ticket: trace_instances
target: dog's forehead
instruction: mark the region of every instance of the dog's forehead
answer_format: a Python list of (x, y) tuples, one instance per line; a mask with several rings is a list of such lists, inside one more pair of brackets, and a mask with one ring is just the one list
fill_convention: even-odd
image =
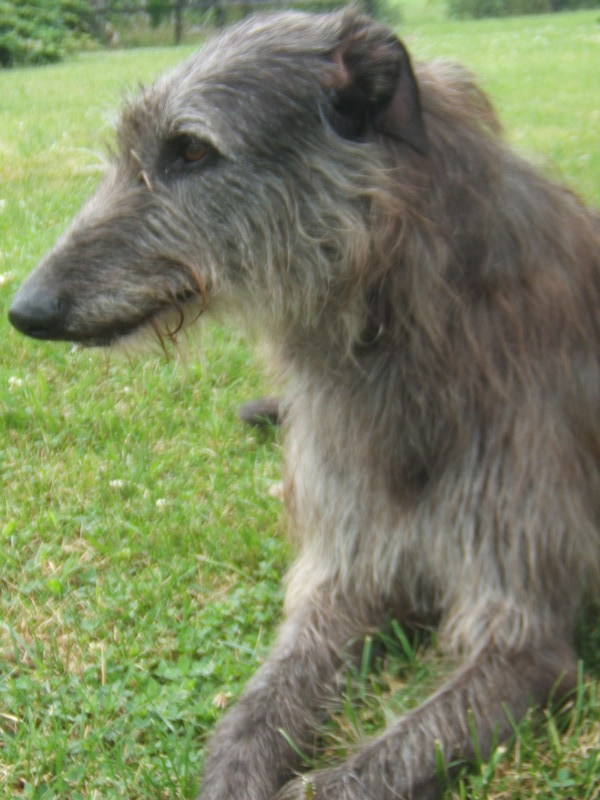
[(324, 15), (315, 15), (298, 12), (281, 13), (252, 17), (225, 30), (207, 41), (204, 47), (189, 59), (187, 63), (202, 70), (215, 71), (233, 64), (242, 62), (248, 64), (259, 63), (262, 56), (274, 56), (294, 58), (301, 54), (318, 54), (329, 47), (331, 41), (337, 38), (342, 18), (340, 14)]
[(150, 89), (142, 92), (123, 111), (121, 129), (128, 141), (133, 129), (162, 137), (184, 131), (191, 132), (225, 146), (243, 133), (249, 145), (249, 128), (260, 126), (261, 116), (269, 117), (272, 123), (277, 116), (289, 116), (292, 109), (301, 107), (303, 102), (314, 105), (315, 90), (332, 37), (332, 25), (307, 14), (287, 13), (252, 20), (232, 28), (211, 40), (199, 51), (174, 70), (160, 77)]

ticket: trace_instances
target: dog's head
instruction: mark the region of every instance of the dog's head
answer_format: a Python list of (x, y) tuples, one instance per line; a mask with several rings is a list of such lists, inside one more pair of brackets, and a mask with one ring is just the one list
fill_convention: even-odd
[(10, 320), (22, 332), (41, 339), (63, 339), (92, 344), (108, 344), (150, 325), (162, 335), (170, 336), (213, 304), (230, 305), (242, 312), (259, 307), (262, 316), (282, 316), (288, 296), (301, 292), (303, 300), (292, 305), (299, 310), (340, 294), (331, 283), (350, 285), (349, 263), (367, 257), (369, 204), (374, 170), (385, 156), (373, 158), (374, 151), (405, 150), (407, 158), (419, 157), (427, 148), (417, 86), (406, 50), (389, 30), (351, 11), (318, 16), (295, 13), (256, 17), (226, 31), (175, 71), (164, 76), (125, 105), (117, 132), (118, 146), (102, 182), (60, 240), (19, 290), (10, 311)]

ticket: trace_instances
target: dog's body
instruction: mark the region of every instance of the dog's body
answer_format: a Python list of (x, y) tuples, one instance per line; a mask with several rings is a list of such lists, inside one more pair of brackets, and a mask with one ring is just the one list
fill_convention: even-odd
[[(447, 762), (474, 754), (473, 733), (483, 754), (528, 708), (572, 687), (576, 666), (571, 646), (574, 615), (586, 592), (598, 590), (600, 552), (600, 227), (597, 217), (566, 190), (542, 178), (502, 143), (490, 104), (461, 69), (440, 65), (412, 69), (406, 51), (388, 30), (349, 11), (323, 16), (292, 14), (254, 19), (231, 30), (125, 107), (119, 131), (120, 152), (98, 191), (57, 246), (19, 292), (11, 310), (13, 324), (33, 336), (106, 344), (150, 323), (163, 337), (214, 305), (234, 311), (271, 344), (275, 366), (285, 385), (286, 497), (299, 552), (288, 579), (285, 620), (271, 656), (218, 727), (206, 765), (202, 800), (268, 800), (273, 797), (351, 800), (434, 797), (436, 745)], [(362, 636), (391, 616), (440, 620), (440, 644), (465, 663), (438, 693), (340, 766), (289, 782), (337, 688), (340, 670)]]

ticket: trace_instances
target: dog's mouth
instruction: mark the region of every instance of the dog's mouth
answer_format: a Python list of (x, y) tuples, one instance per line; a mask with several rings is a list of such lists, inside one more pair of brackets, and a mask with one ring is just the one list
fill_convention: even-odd
[(69, 336), (69, 340), (84, 347), (110, 347), (130, 344), (135, 339), (136, 343), (152, 340), (158, 341), (164, 351), (168, 344), (176, 343), (178, 336), (196, 322), (205, 310), (206, 305), (203, 297), (199, 297), (196, 293), (185, 291), (167, 301), (157, 304), (136, 317), (110, 324), (101, 330), (97, 329)]
[(167, 343), (176, 341), (178, 335), (196, 321), (206, 308), (206, 295), (204, 291), (200, 293), (187, 289), (132, 314), (130, 304), (123, 305), (123, 313), (108, 320), (89, 319), (81, 309), (76, 314), (72, 303), (64, 297), (56, 298), (50, 293), (27, 283), (18, 291), (9, 312), (9, 318), (14, 327), (27, 336), (41, 340), (67, 341), (86, 347), (109, 347), (137, 337), (154, 336), (164, 349)]
[(176, 344), (179, 336), (196, 322), (206, 309), (205, 299), (192, 292), (186, 292), (180, 294), (170, 302), (159, 305), (137, 321), (137, 323), (115, 328), (109, 336), (99, 341), (92, 342), (93, 346), (117, 346), (130, 343), (135, 339), (138, 344), (150, 340), (158, 341), (164, 352), (169, 344)]

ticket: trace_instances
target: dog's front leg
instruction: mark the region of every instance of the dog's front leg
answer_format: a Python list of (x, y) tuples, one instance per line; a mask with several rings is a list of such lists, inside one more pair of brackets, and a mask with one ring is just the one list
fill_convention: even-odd
[(300, 761), (297, 751), (308, 752), (312, 749), (314, 733), (337, 691), (342, 668), (360, 647), (361, 636), (370, 625), (366, 615), (357, 614), (356, 607), (324, 591), (290, 615), (282, 625), (275, 645), (268, 659), (251, 681), (237, 703), (218, 726), (209, 750), (199, 800), (271, 800), (284, 783), (291, 778)]
[(494, 742), (506, 739), (512, 731), (512, 721), (521, 719), (529, 706), (543, 707), (554, 693), (558, 697), (573, 688), (576, 678), (576, 662), (568, 644), (558, 639), (546, 646), (508, 653), (492, 649), (480, 655), (464, 668), (444, 687), (418, 708), (402, 717), (383, 734), (339, 766), (307, 774), (291, 782), (276, 796), (280, 800), (429, 800), (439, 797), (442, 791), (437, 774), (438, 751), (451, 773), (453, 763), (473, 759), (477, 754), (486, 759)]

